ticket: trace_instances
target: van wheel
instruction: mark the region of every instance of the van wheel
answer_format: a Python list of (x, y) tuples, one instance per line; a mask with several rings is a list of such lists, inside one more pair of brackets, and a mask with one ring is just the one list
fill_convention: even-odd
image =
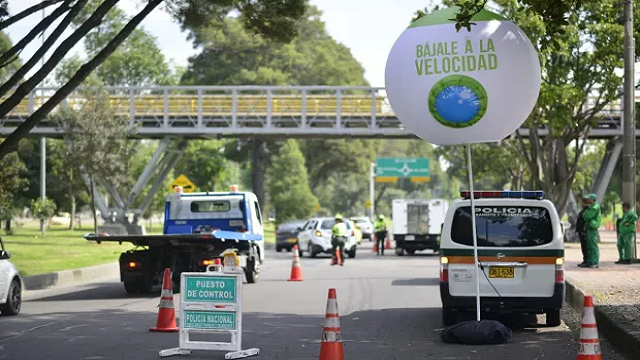
[(458, 313), (449, 308), (444, 308), (443, 306), (442, 311), (442, 322), (444, 326), (448, 326), (453, 325), (457, 322), (458, 314)]
[(349, 258), (355, 258), (356, 256), (356, 248), (355, 246), (347, 253)]
[(315, 247), (311, 244), (309, 244), (308, 247), (309, 252), (309, 256), (312, 258), (316, 258), (317, 254), (316, 250), (315, 252)]
[(247, 267), (245, 270), (247, 281), (250, 284), (256, 283), (259, 279), (259, 266), (255, 258), (250, 258), (252, 259), (247, 260)]
[(407, 252), (409, 255), (413, 255), (415, 254), (415, 250), (413, 249), (409, 249), (411, 250), (407, 250)]
[(546, 311), (546, 325), (549, 327), (555, 327), (560, 325), (561, 323), (560, 310), (558, 309), (552, 309), (554, 310), (550, 310)]

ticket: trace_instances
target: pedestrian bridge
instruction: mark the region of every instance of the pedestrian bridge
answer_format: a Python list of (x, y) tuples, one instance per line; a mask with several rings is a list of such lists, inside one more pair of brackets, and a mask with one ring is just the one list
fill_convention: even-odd
[[(96, 97), (107, 98), (114, 115), (127, 118), (136, 131), (136, 138), (158, 138), (167, 136), (188, 137), (280, 137), (284, 136), (309, 137), (414, 138), (413, 134), (404, 129), (389, 104), (384, 88), (311, 86), (289, 87), (253, 86), (175, 86), (171, 87), (108, 87), (99, 89), (78, 89), (61, 104), (63, 108), (79, 110), (95, 101)], [(47, 88), (33, 91), (9, 114), (0, 120), (0, 136), (7, 136), (58, 89)], [(600, 112), (601, 117), (588, 136), (595, 138), (608, 138), (622, 135), (622, 110), (621, 101), (615, 101)], [(53, 121), (44, 121), (31, 131), (32, 136), (58, 137), (62, 134)], [(597, 98), (597, 93), (585, 103), (585, 111), (594, 107)], [(542, 127), (538, 132), (544, 136), (548, 131)], [(528, 129), (523, 128), (520, 133), (528, 136)]]

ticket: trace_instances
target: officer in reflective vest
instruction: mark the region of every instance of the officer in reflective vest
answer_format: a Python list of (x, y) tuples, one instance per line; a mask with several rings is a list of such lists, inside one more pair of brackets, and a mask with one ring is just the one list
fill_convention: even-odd
[[(332, 229), (332, 261), (331, 265), (335, 265), (339, 263), (342, 267), (344, 264), (344, 249), (347, 238), (347, 227), (343, 220), (342, 216), (339, 214), (335, 214), (335, 224)], [(339, 251), (340, 259), (337, 258), (336, 251)]]
[(387, 229), (384, 215), (380, 214), (377, 221), (374, 224), (374, 228), (376, 240), (377, 255), (384, 255), (384, 242), (387, 236)]

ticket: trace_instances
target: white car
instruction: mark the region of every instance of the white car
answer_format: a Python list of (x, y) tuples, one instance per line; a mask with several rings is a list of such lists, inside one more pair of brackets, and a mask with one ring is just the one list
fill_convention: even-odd
[(368, 238), (371, 242), (373, 238), (374, 227), (372, 223), (369, 218), (365, 217), (355, 217), (351, 219), (362, 231), (363, 238)]
[(2, 239), (0, 237), (0, 311), (3, 316), (10, 316), (19, 314), (21, 309), (22, 297), (22, 281), (15, 266), (9, 261), (10, 255), (5, 249)]
[[(318, 255), (320, 253), (332, 254), (331, 233), (332, 229), (335, 224), (335, 218), (326, 218), (314, 218), (310, 220), (303, 226), (298, 234), (298, 238), (299, 250), (301, 255), (306, 251), (312, 259)], [(356, 254), (357, 244), (354, 229), (352, 229), (349, 221), (345, 221), (348, 231), (348, 239), (345, 245), (345, 251), (350, 258), (355, 258)]]

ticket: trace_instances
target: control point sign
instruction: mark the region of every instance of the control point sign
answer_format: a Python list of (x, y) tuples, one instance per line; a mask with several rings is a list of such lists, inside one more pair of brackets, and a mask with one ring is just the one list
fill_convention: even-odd
[(500, 141), (515, 132), (529, 116), (537, 101), (541, 84), (541, 70), (537, 52), (525, 33), (515, 24), (497, 14), (483, 10), (472, 18), (471, 32), (464, 28), (457, 32), (455, 26), (455, 18), (458, 8), (450, 8), (431, 13), (413, 22), (400, 36), (392, 47), (386, 64), (385, 85), (391, 107), (405, 128), (428, 142), (438, 145), (449, 145)]

